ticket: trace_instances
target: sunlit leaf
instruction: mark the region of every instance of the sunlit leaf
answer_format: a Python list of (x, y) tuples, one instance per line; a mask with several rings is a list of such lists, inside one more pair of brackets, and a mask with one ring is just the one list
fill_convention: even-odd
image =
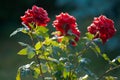
[(35, 49), (38, 50), (42, 47), (42, 43), (40, 41), (35, 44)]
[(48, 36), (47, 31), (48, 33), (48, 29), (45, 27), (41, 26), (37, 26), (35, 32), (37, 35), (47, 37)]
[(49, 38), (46, 38), (44, 42), (45, 45), (50, 45), (52, 42), (53, 41)]
[(105, 79), (106, 80), (117, 80), (117, 77), (110, 76), (106, 76)]
[(44, 52), (44, 55), (47, 56), (51, 53), (49, 52)]
[(103, 53), (105, 54), (102, 54), (103, 58), (107, 61), (110, 61), (109, 56), (108, 58), (107, 54)]
[(53, 35), (60, 35), (62, 33), (60, 31), (56, 31), (51, 33)]
[(45, 33), (49, 30), (45, 27), (43, 26), (37, 26), (36, 30), (40, 31), (41, 32)]
[(20, 71), (20, 69), (18, 69), (17, 73), (16, 80), (21, 80)]
[(39, 67), (34, 67), (33, 71), (34, 69), (33, 76), (33, 77), (37, 79), (38, 78), (40, 74), (40, 70)]
[(120, 57), (117, 59), (120, 64)]
[(50, 43), (54, 46), (58, 46), (60, 44), (58, 42), (54, 41), (53, 41)]
[(63, 77), (66, 78), (68, 78), (66, 77), (70, 74), (69, 73), (67, 70), (66, 72), (66, 68), (63, 72)]
[(16, 54), (23, 55), (27, 55), (27, 48), (25, 48), (21, 50)]
[(46, 59), (45, 56), (41, 55), (40, 54), (38, 58), (40, 59), (44, 59), (42, 60)]
[(63, 49), (61, 50), (66, 50), (67, 46), (65, 44), (59, 43), (59, 48)]
[(29, 59), (33, 58), (35, 56), (35, 52), (34, 52), (33, 48), (32, 48), (29, 46), (27, 46), (27, 47), (19, 51), (17, 54), (22, 55), (27, 55)]
[(90, 32), (86, 33), (87, 38), (90, 40), (92, 40), (94, 37), (94, 35), (89, 33)]

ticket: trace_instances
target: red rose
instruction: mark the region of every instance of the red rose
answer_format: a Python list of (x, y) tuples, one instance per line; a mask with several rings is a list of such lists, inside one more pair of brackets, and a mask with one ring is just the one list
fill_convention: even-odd
[(42, 9), (44, 8), (38, 7), (34, 5), (32, 8), (33, 9), (29, 9), (26, 11), (24, 16), (21, 16), (22, 23), (26, 25), (30, 30), (31, 28), (29, 24), (30, 24), (30, 23), (34, 25), (34, 26), (38, 25), (36, 26), (47, 26), (47, 24), (50, 20), (49, 16), (48, 18), (48, 12), (47, 14), (46, 10)]
[[(60, 36), (68, 36), (71, 35), (71, 34), (75, 36), (74, 41), (72, 41), (72, 45), (75, 46), (76, 44), (74, 43), (78, 41), (80, 37), (80, 32), (76, 26), (77, 26), (76, 19), (73, 16), (71, 16), (68, 13), (61, 13), (60, 15), (56, 16), (56, 20), (53, 22), (53, 26), (56, 28), (57, 31), (60, 31), (60, 35), (58, 35), (60, 37)], [(76, 41), (74, 42), (74, 41)], [(60, 40), (59, 41), (60, 41)]]
[(89, 31), (90, 33), (95, 35), (94, 39), (95, 38), (100, 38), (102, 41), (104, 43), (115, 34), (116, 30), (114, 27), (114, 22), (110, 19), (109, 19), (103, 15), (102, 15), (98, 17), (95, 17), (93, 23), (86, 29), (88, 29), (88, 33)]

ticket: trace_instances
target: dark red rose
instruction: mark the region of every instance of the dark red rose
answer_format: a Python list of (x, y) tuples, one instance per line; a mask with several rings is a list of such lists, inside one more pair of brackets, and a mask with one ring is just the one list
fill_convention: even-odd
[(42, 9), (44, 8), (38, 7), (34, 5), (32, 8), (33, 9), (29, 9), (26, 11), (24, 16), (21, 16), (22, 23), (26, 25), (30, 30), (31, 28), (29, 24), (33, 24), (34, 26), (38, 25), (36, 26), (47, 26), (47, 24), (50, 20), (49, 16), (48, 18), (48, 12), (47, 14), (46, 10)]
[(102, 15), (98, 17), (95, 17), (93, 23), (86, 29), (88, 29), (88, 33), (89, 31), (90, 33), (95, 35), (94, 39), (95, 38), (100, 38), (102, 41), (104, 43), (115, 34), (116, 30), (114, 27), (114, 23), (110, 18), (109, 20), (106, 16)]
[[(80, 37), (80, 32), (76, 26), (77, 26), (76, 19), (74, 17), (69, 15), (68, 13), (61, 13), (60, 15), (56, 16), (56, 20), (53, 22), (53, 26), (56, 28), (57, 31), (60, 31), (60, 34), (58, 35), (60, 37), (60, 36), (69, 36), (69, 35), (74, 35), (75, 36), (74, 41), (71, 42), (73, 44), (74, 47), (76, 45), (75, 43), (78, 42), (79, 39)], [(58, 40), (61, 41), (61, 40)], [(74, 41), (75, 41), (75, 42)]]

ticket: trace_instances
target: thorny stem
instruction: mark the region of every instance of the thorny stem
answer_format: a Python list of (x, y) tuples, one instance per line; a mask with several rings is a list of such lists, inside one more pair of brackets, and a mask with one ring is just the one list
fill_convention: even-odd
[[(36, 59), (39, 65), (40, 73), (42, 75), (40, 75), (42, 78), (44, 80), (44, 78), (41, 66), (40, 61), (37, 54), (35, 54), (36, 58)], [(32, 43), (33, 47), (34, 45), (34, 40), (32, 36), (32, 33), (30, 31), (29, 35), (31, 39)]]
[(118, 68), (120, 68), (120, 65), (119, 65), (117, 66), (116, 66), (107, 70), (107, 71), (100, 76), (97, 80), (102, 80), (104, 76), (105, 75), (114, 70)]

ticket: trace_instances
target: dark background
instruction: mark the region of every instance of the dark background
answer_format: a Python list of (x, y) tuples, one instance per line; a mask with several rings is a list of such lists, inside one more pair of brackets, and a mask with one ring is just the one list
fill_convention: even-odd
[[(115, 26), (115, 27), (117, 30), (117, 32), (113, 38), (112, 38), (104, 45), (100, 44), (104, 47), (101, 48), (103, 52), (107, 53), (110, 57), (112, 59), (119, 55), (120, 55), (120, 44), (119, 46), (120, 36), (120, 0), (78, 0), (1, 0), (0, 3), (0, 45), (0, 80), (15, 80), (15, 78), (17, 70), (18, 67), (24, 64), (26, 64), (30, 62), (25, 57), (17, 55), (16, 53), (21, 49), (20, 45), (16, 42), (22, 41), (23, 42), (27, 42), (27, 37), (20, 33), (15, 36), (10, 38), (9, 35), (17, 28), (22, 26), (21, 23), (20, 16), (23, 16), (25, 11), (29, 8), (30, 10), (33, 5), (38, 5), (36, 6), (42, 7), (47, 10), (51, 19), (51, 23), (50, 21), (49, 26), (53, 31), (53, 28), (51, 24), (53, 20), (54, 20), (56, 15), (60, 14), (62, 12), (67, 12), (72, 15), (76, 17), (77, 19), (78, 26), (80, 30), (82, 33), (81, 35), (83, 36), (86, 31), (87, 26), (89, 26), (95, 16), (104, 15), (113, 20), (114, 20)], [(99, 58), (92, 54), (88, 54), (88, 57), (93, 59), (93, 62), (91, 65), (94, 65), (95, 62), (96, 64), (97, 65), (91, 68), (97, 75), (98, 69), (100, 73), (98, 73), (99, 74), (103, 73), (101, 72), (107, 67), (106, 62), (102, 63), (103, 59)], [(97, 60), (94, 61), (94, 58), (95, 59)]]

